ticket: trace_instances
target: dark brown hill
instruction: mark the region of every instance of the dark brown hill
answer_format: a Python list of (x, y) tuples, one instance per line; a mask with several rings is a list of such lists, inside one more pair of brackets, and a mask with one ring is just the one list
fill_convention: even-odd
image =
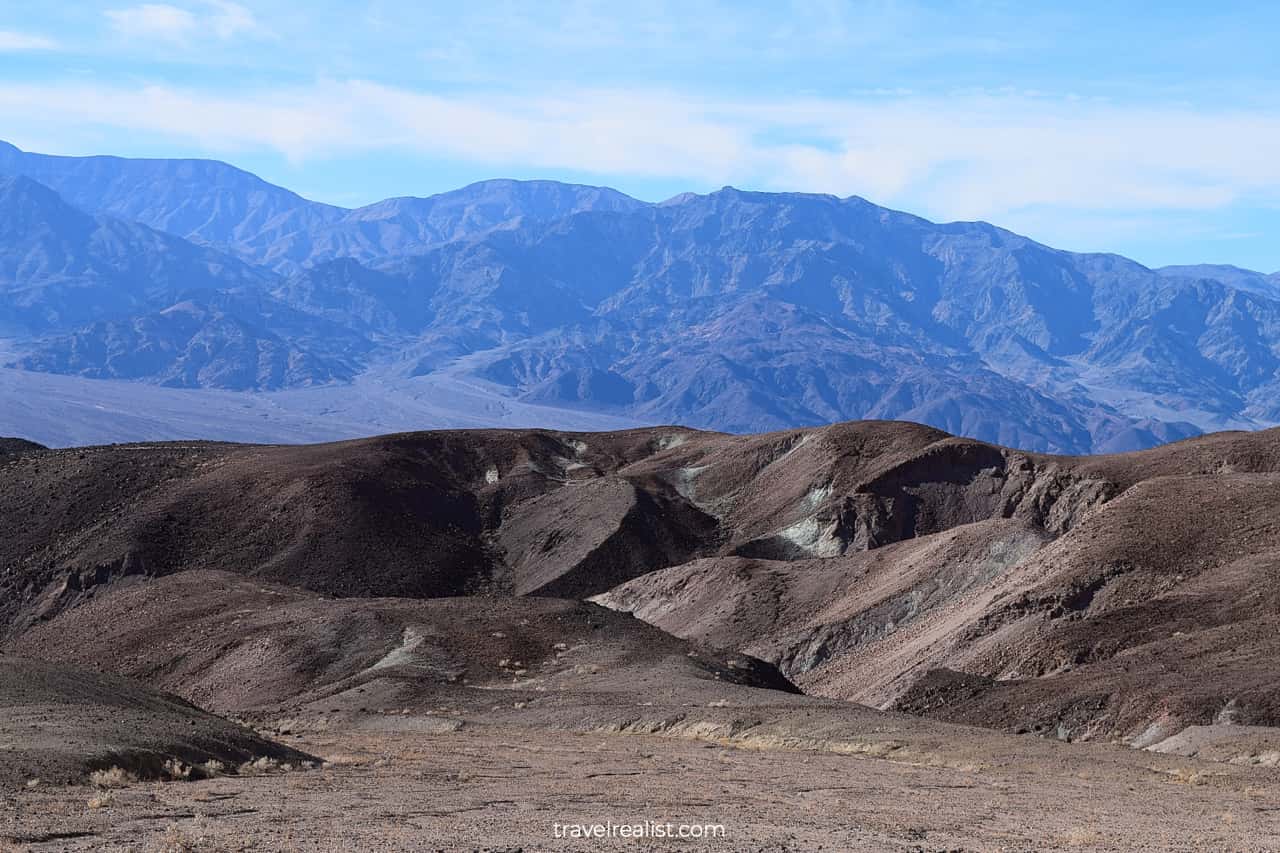
[(192, 766), (216, 760), (232, 770), (244, 762), (266, 757), (289, 762), (308, 761), (310, 756), (272, 742), (239, 725), (207, 713), (182, 700), (126, 679), (42, 661), (0, 655), (0, 739), (4, 744), (0, 770), (0, 789), (22, 786), (36, 779), (36, 783), (82, 783), (92, 771), (119, 768), (141, 778), (164, 777), (170, 761)]
[[(0, 619), (16, 628), (56, 612), (114, 577), (202, 569), (228, 570), (334, 595), (432, 597), (496, 589), (583, 597), (649, 571), (701, 556), (742, 550), (804, 554), (892, 539), (923, 527), (1004, 511), (986, 498), (973, 507), (956, 497), (979, 469), (946, 472), (948, 481), (917, 500), (910, 521), (901, 524), (870, 496), (874, 518), (862, 520), (839, 501), (870, 472), (887, 469), (945, 437), (936, 431), (909, 425), (868, 423), (750, 437), (736, 437), (671, 428), (600, 434), (499, 431), (468, 431), (409, 434), (325, 445), (263, 447), (197, 443), (96, 447), (9, 458), (0, 468), (0, 536), (6, 544)], [(955, 453), (1000, 454), (983, 444), (945, 440), (938, 451), (943, 467)]]
[(1102, 478), (1073, 475), (1068, 460), (1015, 453), (910, 424), (867, 422), (755, 436), (730, 436), (672, 428), (589, 434), (497, 430), (417, 433), (314, 446), (243, 446), (200, 443), (110, 446), (19, 456), (0, 464), (0, 535), (6, 543), (1, 619), (10, 624), (53, 612), (115, 575), (161, 575), (195, 568), (229, 570), (335, 595), (448, 596), (489, 588), (586, 597), (650, 570), (725, 552), (780, 557), (820, 556), (866, 548), (990, 517), (1018, 516), (1056, 531), (1116, 489)]
[(41, 451), (47, 449), (43, 445), (20, 438), (4, 437), (0, 437), (0, 457)]
[[(526, 501), (564, 484), (574, 451), (565, 438), (546, 433), (494, 433), (428, 433), (305, 447), (253, 447), (197, 443), (98, 447), (19, 457), (0, 464), (0, 538), (5, 544), (0, 617), (8, 624), (25, 624), (58, 611), (113, 578), (137, 574), (154, 576), (195, 569), (224, 569), (335, 595), (452, 596), (510, 581), (488, 536), (501, 518)], [(587, 473), (595, 476), (599, 465), (615, 471), (619, 463), (606, 448)], [(626, 436), (614, 436), (620, 453), (630, 452)]]
[[(912, 424), (863, 422), (751, 436), (735, 436), (667, 427), (596, 434), (496, 430), (414, 433), (325, 445), (261, 447), (195, 443), (98, 447), (5, 457), (0, 463), (0, 624), (12, 642), (61, 613), (110, 626), (113, 605), (84, 608), (120, 582), (212, 569), (292, 587), (291, 596), (453, 598), (447, 607), (493, 609), (511, 593), (601, 599), (681, 637), (765, 658), (810, 692), (979, 724), (1138, 741), (1222, 717), (1260, 725), (1280, 724), (1267, 695), (1276, 686), (1266, 665), (1280, 649), (1266, 620), (1280, 617), (1280, 583), (1273, 557), (1280, 545), (1280, 431), (1218, 434), (1128, 455), (1058, 458), (992, 446)], [(385, 641), (403, 638), (399, 605), (329, 602), (318, 609), (392, 627)], [(989, 689), (939, 692), (938, 677), (911, 688), (935, 668), (992, 680)], [(146, 630), (181, 643), (162, 611)], [(293, 636), (287, 623), (259, 625), (263, 637)], [(31, 633), (52, 649), (59, 620)], [(214, 619), (210, 637), (236, 628)]]

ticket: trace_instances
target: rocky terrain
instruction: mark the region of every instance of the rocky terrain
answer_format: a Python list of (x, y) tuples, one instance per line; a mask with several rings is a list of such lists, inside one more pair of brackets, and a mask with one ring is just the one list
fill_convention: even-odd
[[(324, 835), (302, 817), (387, 787), (400, 791), (350, 831), (379, 838), (392, 814), (413, 810), (415, 833), (392, 838), (403, 849), (459, 831), (459, 812), (539, 850), (556, 808), (538, 782), (520, 796), (462, 778), (477, 755), (503, 780), (531, 761), (510, 758), (511, 740), (558, 753), (537, 765), (576, 776), (588, 742), (615, 768), (594, 773), (672, 776), (641, 803), (626, 788), (576, 801), (575, 814), (712, 814), (680, 796), (710, 772), (691, 743), (710, 742), (727, 772), (725, 810), (784, 790), (784, 801), (737, 838), (760, 849), (813, 849), (821, 842), (892, 850), (1076, 845), (1104, 849), (1272, 845), (1280, 724), (1277, 675), (1280, 431), (1221, 433), (1131, 454), (1074, 458), (1011, 450), (908, 423), (870, 421), (746, 436), (667, 427), (600, 433), (500, 430), (420, 432), (312, 446), (165, 443), (49, 449), (23, 441), (0, 442), (0, 659), (14, 680), (53, 686), (0, 701), (0, 779), (17, 808), (7, 839), (71, 847), (121, 843), (115, 824), (75, 810), (85, 788), (44, 789), (45, 782), (90, 784), (90, 773), (128, 762), (139, 767), (219, 763), (220, 771), (180, 792), (146, 788), (168, 805), (144, 819), (141, 781), (119, 791), (113, 809), (151, 834), (194, 833), (211, 846), (250, 843), (226, 810), (261, 791), (292, 792), (297, 808), (249, 806), (246, 826), (290, 825), (277, 847)], [(825, 832), (818, 816), (846, 801), (843, 761), (868, 762), (879, 791)], [(1003, 790), (1045, 821), (1033, 830), (1000, 823), (1013, 801), (985, 800), (991, 819), (945, 819), (978, 808), (977, 790)], [(427, 811), (407, 803), (443, 783), (450, 793)], [(930, 803), (937, 817), (910, 824), (904, 802)], [(782, 784), (771, 789), (751, 752), (768, 755)], [(294, 770), (239, 774), (261, 757)], [(1096, 811), (1086, 790), (1111, 792), (1112, 811)], [(507, 799), (533, 812), (499, 816)]]

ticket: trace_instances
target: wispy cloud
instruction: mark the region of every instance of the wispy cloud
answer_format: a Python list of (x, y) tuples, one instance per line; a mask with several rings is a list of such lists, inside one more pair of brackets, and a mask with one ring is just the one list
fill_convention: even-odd
[(185, 42), (197, 34), (208, 33), (225, 40), (242, 34), (261, 33), (263, 29), (251, 11), (243, 6), (228, 0), (207, 0), (195, 10), (162, 3), (147, 3), (127, 8), (108, 10), (104, 13), (116, 31), (129, 37), (157, 39), (174, 42)]
[(686, 181), (695, 186), (734, 183), (765, 188), (852, 194), (948, 217), (997, 218), (1030, 206), (1084, 210), (1208, 210), (1248, 197), (1280, 200), (1280, 161), (1266, 153), (1280, 149), (1280, 114), (1196, 110), (1175, 106), (1134, 109), (1104, 102), (974, 92), (948, 98), (898, 97), (817, 98), (799, 101), (706, 99), (663, 92), (577, 90), (531, 97), (504, 95), (442, 95), (354, 80), (225, 95), (166, 86), (136, 88), (49, 84), (9, 85), (0, 90), (0, 120), (10, 127), (41, 123), (32, 133), (98, 126), (186, 141), (215, 154), (269, 148), (297, 161), (343, 154), (391, 151), (473, 163), (497, 169), (512, 166)]
[[(425, 192), (488, 175), (560, 176), (609, 184), (649, 197), (722, 185), (852, 194), (939, 219), (984, 218), (1073, 246), (1074, 235), (1123, 250), (1145, 239), (1177, 256), (1213, 241), (1185, 239), (1172, 227), (1211, 222), (1215, 234), (1269, 233), (1280, 213), (1280, 98), (1272, 87), (1277, 9), (1251, 9), (1249, 16), (1195, 3), (1153, 17), (1127, 4), (1023, 4), (985, 0), (784, 0), (774, 3), (684, 0), (624, 4), (603, 0), (445, 4), (374, 0), (287, 3), (282, 0), (83, 0), (81, 15), (69, 16), (55, 4), (14, 4), (0, 29), (0, 134), (30, 147), (65, 152), (219, 156), (337, 198), (343, 193)], [(1276, 267), (1274, 242), (1259, 237), (1249, 251)], [(39, 52), (56, 48), (58, 63)]]
[(36, 51), (57, 49), (58, 44), (53, 40), (40, 35), (4, 30), (0, 30), (0, 52)]
[(251, 11), (242, 5), (226, 0), (209, 0), (213, 11), (208, 17), (208, 23), (220, 38), (227, 39), (243, 34), (265, 35), (266, 31)]
[(143, 4), (138, 6), (122, 9), (108, 10), (104, 13), (117, 31), (130, 37), (149, 37), (177, 41), (185, 39), (197, 26), (196, 16), (188, 10), (165, 4)]

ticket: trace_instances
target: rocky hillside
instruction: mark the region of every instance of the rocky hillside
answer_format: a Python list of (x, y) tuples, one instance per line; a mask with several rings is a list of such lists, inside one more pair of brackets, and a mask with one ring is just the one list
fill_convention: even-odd
[[(10, 649), (89, 663), (59, 637), (120, 635), (103, 661), (116, 670), (199, 685), (241, 670), (268, 648), (281, 683), (346, 683), (416, 632), (477, 610), (473, 629), (434, 627), (430, 636), (501, 635), (546, 617), (537, 605), (501, 604), (526, 597), (591, 598), (701, 647), (763, 660), (811, 694), (1011, 730), (1151, 745), (1193, 724), (1280, 725), (1273, 666), (1280, 592), (1273, 557), (1280, 545), (1280, 432), (1222, 433), (1128, 455), (1062, 458), (988, 445), (909, 423), (861, 422), (745, 437), (665, 427), (609, 433), (470, 431), (406, 434), (330, 445), (277, 447), (213, 444), (155, 444), (34, 452), (0, 458), (0, 540), (5, 542), (0, 619)], [(493, 667), (442, 638), (422, 665), (479, 676)], [(324, 651), (320, 682), (309, 661), (337, 637), (360, 635), (370, 646), (345, 663)], [(553, 620), (599, 622), (630, 638), (633, 628), (556, 604)], [(348, 603), (384, 596), (489, 604)], [(592, 662), (615, 674), (630, 653)], [(514, 647), (497, 657), (521, 661), (529, 655)], [(657, 646), (631, 638), (618, 648)], [(226, 591), (205, 600), (200, 585)]]

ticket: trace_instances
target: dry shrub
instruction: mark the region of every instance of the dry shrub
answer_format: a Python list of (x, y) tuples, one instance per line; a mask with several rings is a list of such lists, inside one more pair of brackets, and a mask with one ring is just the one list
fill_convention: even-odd
[(114, 766), (108, 769), (102, 769), (91, 772), (89, 779), (90, 784), (97, 788), (105, 790), (123, 788), (135, 783), (138, 781), (135, 775), (119, 766)]
[(177, 759), (171, 758), (164, 763), (164, 771), (167, 777), (176, 781), (187, 781), (191, 779), (194, 769), (193, 767)]
[(213, 849), (213, 839), (203, 816), (198, 814), (191, 822), (191, 826), (185, 829), (176, 823), (170, 823), (154, 848), (161, 853), (186, 853), (190, 851), (209, 850)]
[(1199, 785), (1207, 784), (1214, 777), (1220, 775), (1209, 771), (1198, 770), (1190, 767), (1180, 767), (1173, 770), (1165, 771), (1170, 777), (1172, 781), (1180, 784)]
[(255, 760), (248, 761), (240, 765), (238, 771), (239, 775), (262, 775), (274, 772), (287, 772), (294, 769), (291, 764), (281, 762), (277, 759), (266, 756), (262, 756)]

